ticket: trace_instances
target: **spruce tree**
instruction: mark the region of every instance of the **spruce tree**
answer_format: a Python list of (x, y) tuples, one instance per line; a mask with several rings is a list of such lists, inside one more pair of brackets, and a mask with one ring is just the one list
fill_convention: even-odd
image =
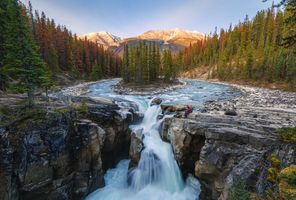
[(296, 47), (296, 0), (287, 0), (285, 4), (286, 6), (285, 19), (285, 26), (286, 24), (283, 41), (283, 45), (288, 48), (291, 47)]
[(5, 49), (4, 44), (5, 36), (4, 38), (4, 33), (6, 25), (8, 19), (7, 18), (7, 8), (8, 0), (1, 0), (0, 3), (0, 90), (5, 90), (7, 82), (6, 77), (3, 73), (3, 58)]
[(8, 0), (7, 13), (8, 18), (4, 30), (4, 48), (3, 69), (5, 76), (9, 78), (15, 80), (10, 84), (11, 88), (17, 91), (22, 92), (26, 92), (28, 96), (29, 105), (32, 106), (34, 98), (34, 92), (37, 87), (42, 87), (48, 80), (45, 68), (45, 66), (38, 53), (37, 47), (33, 40), (31, 33), (21, 13), (20, 7), (17, 0)]
[(129, 82), (129, 64), (130, 66), (129, 58), (130, 60), (129, 55), (129, 50), (128, 45), (124, 45), (123, 63), (122, 68), (122, 75), (123, 79), (125, 82)]

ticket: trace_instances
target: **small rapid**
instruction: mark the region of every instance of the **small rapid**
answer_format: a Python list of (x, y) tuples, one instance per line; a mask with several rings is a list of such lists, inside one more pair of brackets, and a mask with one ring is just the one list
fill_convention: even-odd
[(158, 120), (158, 116), (161, 112), (160, 106), (155, 105), (153, 106), (149, 106), (145, 113), (144, 118), (141, 124), (131, 127), (135, 130), (142, 130), (144, 149), (141, 154), (141, 158), (137, 167), (129, 171), (128, 168), (129, 160), (124, 160), (119, 163), (116, 168), (108, 171), (105, 176), (106, 186), (89, 195), (86, 199), (89, 200), (168, 200), (197, 200), (200, 192), (200, 185), (197, 179), (190, 175), (184, 184), (181, 173), (176, 161), (170, 144), (163, 142), (159, 134), (159, 130), (162, 120)]

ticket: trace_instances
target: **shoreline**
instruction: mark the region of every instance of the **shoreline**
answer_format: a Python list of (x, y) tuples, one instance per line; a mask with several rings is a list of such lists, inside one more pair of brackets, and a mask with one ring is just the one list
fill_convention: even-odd
[[(239, 90), (242, 94), (229, 101), (235, 101), (238, 103), (247, 105), (255, 107), (269, 107), (291, 109), (296, 109), (296, 92), (285, 91), (278, 89), (271, 89), (254, 86), (236, 84), (227, 82), (223, 82), (213, 79), (203, 80), (205, 79), (191, 79), (181, 78), (178, 79), (181, 84), (171, 86), (157, 89), (153, 91), (152, 92), (151, 87), (149, 91), (133, 91), (129, 88), (124, 90), (118, 90), (114, 89), (115, 85), (113, 87), (113, 91), (119, 94), (134, 95), (151, 95), (149, 96), (157, 95), (161, 93), (184, 87), (186, 87), (186, 80), (193, 80), (208, 83), (223, 85), (232, 87)], [(65, 88), (55, 93), (51, 94), (51, 97), (68, 96), (81, 96), (87, 94), (89, 91), (89, 86), (90, 86), (99, 82), (109, 80), (107, 79), (97, 81), (93, 82), (85, 82), (80, 84)], [(117, 79), (119, 82), (120, 85), (120, 79)]]
[(145, 85), (138, 84), (132, 83), (123, 83), (122, 80), (112, 87), (113, 91), (118, 94), (133, 95), (157, 95), (166, 92), (181, 88), (186, 86), (187, 84), (186, 82), (180, 79), (177, 79), (176, 82), (172, 83), (163, 83), (162, 81), (158, 81), (158, 82)]

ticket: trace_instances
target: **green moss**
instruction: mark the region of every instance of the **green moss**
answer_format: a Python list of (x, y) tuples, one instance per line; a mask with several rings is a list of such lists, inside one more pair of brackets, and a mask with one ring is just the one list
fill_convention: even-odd
[(88, 106), (85, 100), (82, 100), (80, 105), (79, 105), (77, 109), (82, 113), (87, 114), (88, 114)]
[(60, 108), (53, 110), (58, 113), (63, 114), (70, 112), (72, 108), (70, 107), (66, 107), (64, 108)]
[(14, 123), (20, 124), (24, 124), (29, 119), (33, 119), (37, 121), (43, 118), (45, 115), (47, 111), (42, 107), (35, 106), (30, 108), (26, 106), (20, 106), (16, 107), (2, 107), (0, 108), (0, 112), (3, 116), (4, 114), (4, 120), (1, 120), (0, 125), (1, 126), (7, 126)]
[(229, 190), (229, 196), (228, 200), (251, 200), (251, 196), (249, 192), (247, 191), (246, 186), (243, 181), (239, 180), (238, 181), (237, 180)]
[(290, 143), (291, 144), (296, 145), (296, 128), (281, 128), (283, 129), (279, 129), (278, 132), (280, 140), (286, 143)]

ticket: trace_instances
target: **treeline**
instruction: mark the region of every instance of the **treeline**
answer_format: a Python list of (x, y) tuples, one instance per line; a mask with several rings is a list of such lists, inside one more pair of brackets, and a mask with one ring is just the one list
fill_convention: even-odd
[[(285, 35), (289, 32), (295, 31), (295, 13), (291, 13), (291, 8), (287, 7), (284, 12), (280, 9), (276, 10), (272, 8), (265, 11), (261, 11), (251, 20), (246, 16), (245, 20), (234, 27), (230, 26), (228, 30), (221, 29), (219, 34), (215, 31), (212, 35), (206, 36), (204, 40), (191, 45), (179, 54), (181, 58), (181, 66), (182, 70), (187, 71), (197, 67), (207, 66), (211, 67), (210, 77), (225, 80), (246, 80), (270, 82), (280, 81), (287, 82), (291, 85), (296, 84), (296, 54), (295, 47), (291, 46)], [(287, 19), (290, 19), (294, 14), (294, 29), (287, 23)]]
[(90, 41), (86, 38), (78, 38), (77, 34), (72, 34), (65, 26), (57, 25), (54, 20), (47, 17), (43, 11), (40, 15), (36, 10), (33, 16), (33, 12), (31, 4), (29, 2), (29, 9), (23, 8), (27, 22), (30, 27), (33, 36), (39, 47), (39, 50), (43, 59), (53, 73), (62, 72), (70, 72), (75, 78), (92, 79), (96, 80), (105, 76), (118, 76), (119, 72), (120, 58), (115, 56), (111, 51), (104, 50), (103, 46), (99, 46), (95, 43)]
[(124, 52), (122, 64), (122, 77), (125, 82), (145, 83), (149, 83), (161, 79), (165, 81), (165, 82), (169, 82), (175, 79), (177, 72), (177, 68), (173, 59), (172, 54), (170, 50), (165, 50), (161, 54), (160, 46), (156, 42), (146, 41), (140, 41), (138, 45), (133, 46), (126, 44), (124, 47)]
[(42, 11), (41, 15), (36, 10), (34, 15), (31, 3), (28, 9), (17, 0), (0, 0), (0, 90), (4, 91), (8, 89), (19, 92), (27, 92), (31, 100), (35, 90), (38, 88), (48, 88), (53, 84), (57, 74), (66, 73), (76, 78), (91, 79), (95, 80), (105, 76), (119, 76), (120, 70), (121, 59), (110, 52), (100, 47), (95, 43), (89, 41), (85, 38), (81, 40), (64, 26), (58, 25), (47, 17)]

